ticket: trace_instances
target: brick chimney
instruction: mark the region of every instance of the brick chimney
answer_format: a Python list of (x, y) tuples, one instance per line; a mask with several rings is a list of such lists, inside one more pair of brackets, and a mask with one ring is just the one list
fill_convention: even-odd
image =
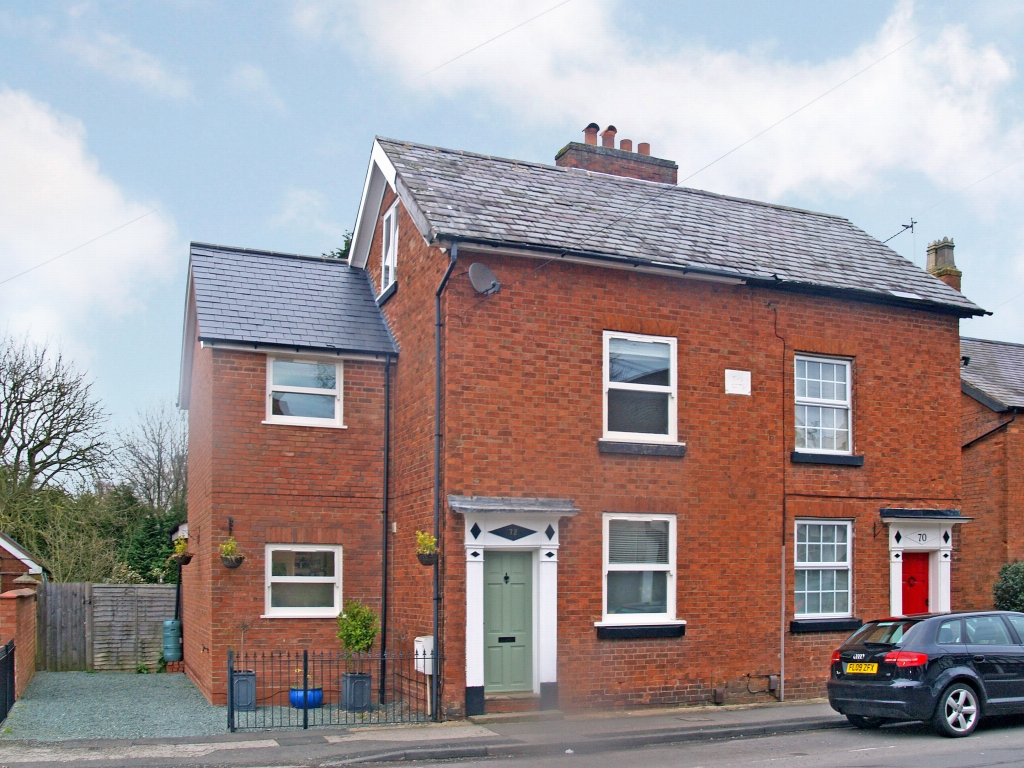
[(932, 274), (957, 291), (961, 291), (961, 282), (962, 272), (956, 268), (954, 260), (954, 243), (952, 239), (944, 238), (928, 244), (927, 249), (927, 271)]
[(678, 167), (675, 162), (650, 156), (650, 145), (646, 142), (638, 144), (638, 152), (632, 152), (633, 142), (628, 139), (620, 140), (619, 148), (615, 148), (616, 127), (610, 126), (600, 133), (601, 146), (597, 146), (599, 127), (596, 123), (591, 123), (584, 129), (585, 143), (571, 142), (557, 153), (555, 162), (558, 167), (578, 168), (597, 172), (676, 185), (678, 176)]

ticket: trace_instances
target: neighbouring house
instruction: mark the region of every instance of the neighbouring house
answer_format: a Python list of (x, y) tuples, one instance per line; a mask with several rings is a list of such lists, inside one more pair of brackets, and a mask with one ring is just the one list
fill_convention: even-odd
[[(184, 572), (185, 668), (209, 698), (223, 702), (227, 647), (237, 644), (239, 622), (259, 616), (246, 641), (280, 649), (335, 643), (333, 618), (345, 598), (385, 607), (387, 649), (410, 651), (415, 637), (438, 634), (440, 708), (450, 716), (516, 708), (573, 708), (737, 701), (821, 695), (831, 651), (862, 619), (949, 608), (960, 589), (950, 568), (962, 522), (958, 320), (985, 312), (961, 294), (952, 254), (936, 248), (927, 273), (840, 217), (677, 187), (676, 165), (606, 131), (590, 125), (583, 143), (571, 142), (550, 166), (379, 138), (373, 144), (348, 262), (192, 244), (179, 403), (190, 410), (189, 536), (195, 559)], [(440, 554), (436, 574), (414, 555), (416, 533), (437, 524)], [(235, 572), (218, 565), (216, 545), (231, 534), (248, 560)]]
[(23, 582), (16, 582), (17, 579), (27, 574), (40, 580), (46, 580), (48, 572), (38, 561), (39, 560), (13, 539), (0, 531), (0, 593), (16, 589), (23, 588)]
[(962, 337), (960, 344), (961, 354), (963, 505), (964, 514), (974, 518), (974, 522), (961, 532), (957, 560), (954, 564), (957, 606), (967, 608), (991, 608), (993, 588), (1000, 567), (1005, 563), (1024, 558), (1024, 421), (1017, 420), (1024, 408), (1024, 345)]

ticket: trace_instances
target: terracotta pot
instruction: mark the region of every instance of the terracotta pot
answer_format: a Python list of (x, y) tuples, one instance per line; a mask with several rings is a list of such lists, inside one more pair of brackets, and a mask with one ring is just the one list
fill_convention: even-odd
[(431, 553), (417, 553), (417, 557), (420, 563), (425, 566), (432, 566), (436, 564), (438, 559), (437, 552)]
[(229, 556), (221, 555), (221, 561), (226, 568), (235, 569), (241, 565), (245, 558), (241, 555)]

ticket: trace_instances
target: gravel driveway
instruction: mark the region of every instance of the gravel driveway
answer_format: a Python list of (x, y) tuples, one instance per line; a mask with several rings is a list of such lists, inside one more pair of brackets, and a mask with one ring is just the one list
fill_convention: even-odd
[(180, 737), (216, 735), (226, 733), (226, 708), (211, 706), (184, 674), (133, 674), (129, 673), (39, 672), (0, 728), (0, 739), (52, 741), (74, 739)]

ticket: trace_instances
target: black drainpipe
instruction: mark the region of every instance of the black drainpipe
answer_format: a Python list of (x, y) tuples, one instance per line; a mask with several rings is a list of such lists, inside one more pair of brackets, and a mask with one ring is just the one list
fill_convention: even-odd
[(384, 430), (383, 463), (382, 544), (381, 640), (380, 645), (381, 657), (379, 702), (384, 704), (386, 693), (386, 670), (388, 599), (387, 579), (388, 573), (388, 538), (389, 516), (389, 457), (390, 439), (389, 435), (390, 417), (390, 379), (391, 357), (387, 356), (384, 372)]
[[(442, 369), (441, 356), (443, 328), (441, 310), (441, 298), (458, 258), (458, 242), (453, 242), (451, 250), (449, 264), (435, 293), (435, 429), (434, 462), (434, 526), (433, 535), (440, 545), (440, 525), (441, 491), (440, 483), (442, 426), (441, 425)], [(434, 651), (433, 666), (434, 678), (432, 690), (432, 715), (435, 720), (439, 720), (439, 687), (441, 676), (438, 628), (439, 624), (440, 582), (439, 572), (441, 556), (440, 550), (433, 568), (433, 641)]]

